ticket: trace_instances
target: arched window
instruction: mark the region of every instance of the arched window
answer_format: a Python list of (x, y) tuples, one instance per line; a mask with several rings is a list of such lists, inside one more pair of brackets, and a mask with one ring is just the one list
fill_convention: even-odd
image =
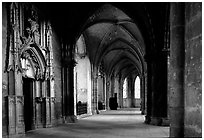
[(140, 79), (138, 75), (135, 80), (135, 98), (140, 98)]
[(123, 98), (127, 98), (127, 88), (128, 90), (127, 85), (127, 78), (125, 78), (123, 85)]

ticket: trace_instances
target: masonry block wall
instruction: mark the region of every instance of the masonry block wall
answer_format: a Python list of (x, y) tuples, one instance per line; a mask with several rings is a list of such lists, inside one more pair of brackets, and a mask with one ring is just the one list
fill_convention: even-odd
[(184, 136), (187, 137), (202, 137), (202, 3), (186, 3), (185, 8), (185, 71), (184, 76), (185, 76), (184, 80), (185, 104), (185, 110), (184, 115), (185, 113), (184, 130)]
[(2, 135), (3, 137), (7, 135), (8, 134), (7, 131), (7, 125), (8, 123), (7, 118), (6, 101), (6, 97), (8, 94), (8, 80), (7, 73), (3, 71), (5, 71), (6, 62), (5, 64), (6, 60), (6, 56), (7, 50), (6, 52), (7, 44), (7, 30), (8, 32), (7, 27), (7, 13), (6, 9), (7, 10), (5, 5), (2, 5), (2, 47), (1, 45), (2, 49), (2, 61), (1, 59), (2, 63)]

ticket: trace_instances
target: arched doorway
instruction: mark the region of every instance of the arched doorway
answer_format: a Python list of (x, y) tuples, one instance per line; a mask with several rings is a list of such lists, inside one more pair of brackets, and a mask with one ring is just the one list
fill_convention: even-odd
[(34, 71), (35, 65), (31, 57), (32, 52), (31, 50), (27, 50), (23, 52), (20, 59), (23, 72), (22, 79), (22, 90), (24, 98), (24, 119), (25, 131), (27, 131), (31, 130), (35, 128), (34, 126), (34, 122), (35, 118), (34, 119), (35, 111), (35, 100), (36, 94), (35, 81), (35, 69)]
[(37, 49), (37, 45), (36, 48), (31, 48), (27, 47), (24, 51), (22, 51), (20, 62), (21, 62), (22, 70), (22, 91), (24, 98), (24, 119), (25, 131), (28, 131), (37, 128), (45, 127), (49, 127), (51, 124), (51, 116), (50, 112), (52, 112), (49, 104), (50, 104), (51, 100), (49, 99), (51, 88), (50, 82), (45, 76), (42, 72), (46, 70), (46, 64), (43, 58), (42, 59), (43, 54), (40, 54)]

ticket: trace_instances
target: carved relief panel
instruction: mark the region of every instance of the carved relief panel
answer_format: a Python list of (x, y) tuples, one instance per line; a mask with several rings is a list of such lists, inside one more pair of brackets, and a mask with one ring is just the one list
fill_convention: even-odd
[[(33, 79), (34, 83), (32, 87), (33, 94), (32, 96), (34, 112), (33, 113), (33, 124), (35, 129), (38, 120), (45, 120), (40, 122), (42, 125), (42, 127), (46, 127), (48, 122), (50, 127), (53, 122), (47, 120), (47, 115), (49, 115), (48, 118), (53, 118), (54, 107), (51, 107), (53, 103), (50, 96), (54, 98), (54, 91), (53, 87), (54, 83), (53, 62), (52, 41), (52, 31), (51, 24), (47, 21), (39, 18), (40, 13), (38, 11), (32, 4), (24, 3), (10, 3), (10, 16), (9, 20), (10, 26), (9, 26), (8, 51), (7, 64), (6, 69), (10, 76), (13, 72), (11, 79), (10, 77), (9, 84), (14, 85), (13, 89), (14, 93), (8, 95), (8, 99), (9, 135), (17, 134), (25, 132), (24, 125), (24, 108), (24, 97), (23, 84), (22, 77), (27, 78)], [(50, 100), (44, 100), (43, 98), (46, 98)], [(45, 108), (45, 110), (42, 109)]]

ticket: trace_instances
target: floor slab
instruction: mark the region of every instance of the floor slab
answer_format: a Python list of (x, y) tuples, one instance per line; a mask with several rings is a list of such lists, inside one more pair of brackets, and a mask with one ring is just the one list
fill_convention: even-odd
[(158, 126), (148, 125), (144, 123), (144, 115), (141, 115), (139, 110), (135, 108), (131, 108), (129, 109), (124, 109), (105, 111), (101, 111), (100, 114), (94, 115), (87, 117), (78, 119), (77, 123), (64, 124), (51, 128), (44, 128), (30, 131), (26, 133), (25, 137), (30, 138), (155, 138), (162, 137), (160, 138), (169, 137), (169, 127), (164, 127)]

